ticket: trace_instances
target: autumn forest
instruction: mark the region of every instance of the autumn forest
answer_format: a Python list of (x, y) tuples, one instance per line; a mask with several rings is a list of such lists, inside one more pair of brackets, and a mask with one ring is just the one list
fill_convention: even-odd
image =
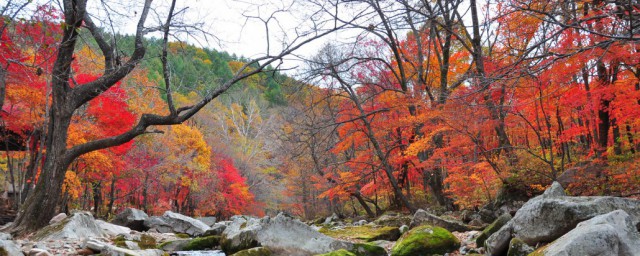
[[(0, 2), (0, 177), (5, 193), (3, 209), (15, 213), (13, 232), (28, 232), (44, 227), (55, 213), (82, 209), (107, 219), (128, 206), (156, 215), (168, 210), (191, 216), (214, 216), (223, 219), (239, 214), (261, 216), (284, 212), (307, 221), (333, 215), (374, 218), (389, 210), (411, 213), (426, 208), (442, 211), (476, 210), (506, 200), (525, 200), (541, 193), (554, 181), (559, 181), (571, 195), (607, 195), (636, 198), (640, 193), (640, 3), (632, 1), (574, 0), (570, 1), (506, 0), (365, 1), (297, 1), (264, 17), (245, 16), (270, 28), (278, 14), (304, 9), (305, 21), (282, 42), (269, 38), (262, 56), (243, 57), (191, 39), (212, 37), (174, 1), (141, 1), (128, 7), (136, 10), (135, 18), (117, 13), (118, 1), (31, 1), (5, 0)], [(129, 17), (136, 28), (129, 32), (114, 29), (110, 22)], [(296, 68), (283, 68), (282, 62), (293, 57), (299, 60)], [(313, 55), (298, 54), (298, 50), (314, 43)], [(341, 32), (345, 40), (325, 40)]]

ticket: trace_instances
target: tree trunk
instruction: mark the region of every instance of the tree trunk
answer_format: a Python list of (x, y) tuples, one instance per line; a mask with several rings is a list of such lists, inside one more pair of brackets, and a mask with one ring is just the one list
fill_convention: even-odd
[(362, 207), (363, 207), (367, 214), (369, 218), (373, 218), (376, 216), (363, 198), (360, 192), (359, 191), (357, 192), (352, 193), (352, 196), (355, 197)]
[(111, 182), (110, 189), (109, 200), (107, 216), (111, 216), (113, 213), (113, 207), (115, 199), (115, 184), (117, 180), (115, 176), (116, 175), (114, 175)]
[(92, 183), (92, 188), (94, 207), (94, 216), (99, 217), (100, 215), (100, 209), (102, 202), (101, 182), (96, 182)]

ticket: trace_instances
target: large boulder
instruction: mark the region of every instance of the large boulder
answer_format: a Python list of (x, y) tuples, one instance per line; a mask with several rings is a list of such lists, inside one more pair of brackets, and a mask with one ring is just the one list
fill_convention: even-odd
[(94, 238), (107, 237), (108, 235), (99, 225), (94, 218), (89, 212), (75, 212), (68, 217), (57, 223), (48, 226), (35, 233), (33, 237), (35, 241), (72, 239), (79, 239)]
[(107, 235), (112, 236), (116, 236), (122, 234), (130, 234), (132, 230), (130, 228), (122, 226), (109, 223), (102, 220), (95, 220), (98, 225)]
[(150, 217), (143, 211), (138, 209), (132, 208), (127, 208), (119, 214), (118, 213), (112, 223), (120, 226), (124, 226), (137, 231), (146, 231), (147, 229), (143, 223)]
[(344, 241), (340, 241), (320, 233), (311, 227), (297, 220), (279, 213), (275, 218), (265, 217), (261, 219), (247, 217), (242, 217), (234, 218), (222, 234), (221, 245), (222, 249), (228, 254), (232, 254), (242, 250), (260, 246), (268, 248), (275, 255), (312, 255), (326, 253), (341, 249), (352, 250), (355, 245)]
[(412, 228), (423, 225), (429, 225), (441, 227), (447, 230), (451, 231), (464, 232), (473, 230), (481, 228), (469, 226), (460, 222), (444, 219), (430, 213), (424, 210), (419, 209), (414, 215), (410, 223), (410, 227)]
[(385, 214), (381, 216), (372, 223), (374, 223), (378, 225), (385, 226), (399, 227), (405, 225), (409, 225), (413, 219), (409, 216), (405, 216), (400, 214), (394, 214), (396, 213), (392, 214)]
[(162, 217), (152, 217), (148, 219), (143, 224), (148, 227), (150, 231), (154, 231), (162, 233), (183, 233), (193, 237), (203, 235), (210, 227), (202, 222), (187, 216), (169, 211), (166, 211)]
[(412, 229), (401, 236), (401, 237), (392, 249), (391, 254), (393, 256), (433, 255), (440, 255), (449, 253), (457, 250), (460, 246), (460, 241), (450, 232), (443, 228), (428, 225), (424, 225)]
[(553, 256), (572, 255), (608, 255), (631, 256), (640, 254), (640, 234), (637, 229), (631, 216), (624, 211), (620, 210), (616, 210), (607, 214), (597, 216), (593, 218), (580, 223), (576, 228), (561, 237), (552, 243), (538, 250), (535, 255)]
[(213, 226), (216, 222), (217, 221), (216, 217), (212, 217), (208, 216), (206, 217), (201, 217), (195, 218), (198, 220), (204, 223), (209, 226)]
[(124, 255), (139, 256), (162, 256), (166, 254), (162, 251), (157, 249), (133, 250), (123, 248), (108, 244), (98, 240), (92, 239), (86, 241), (84, 247), (90, 249), (95, 252), (99, 252), (100, 255), (111, 256), (120, 256)]
[(627, 212), (633, 222), (637, 223), (640, 218), (640, 201), (626, 198), (610, 197), (567, 197), (559, 183), (555, 182), (544, 194), (528, 201), (507, 224), (488, 238), (485, 244), (488, 253), (492, 255), (500, 255), (506, 252), (511, 238), (515, 236), (531, 246), (540, 243), (551, 242), (570, 231), (579, 223), (599, 215), (620, 209)]

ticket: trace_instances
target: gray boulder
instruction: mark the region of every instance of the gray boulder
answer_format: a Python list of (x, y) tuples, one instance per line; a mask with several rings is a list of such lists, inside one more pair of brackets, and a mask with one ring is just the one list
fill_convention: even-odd
[(72, 239), (79, 239), (94, 238), (107, 237), (108, 234), (100, 227), (92, 215), (88, 212), (77, 212), (59, 222), (48, 226), (35, 233), (33, 237), (35, 241), (53, 240)]
[(397, 214), (384, 214), (374, 221), (372, 222), (374, 223), (381, 226), (401, 227), (403, 225), (408, 225), (412, 222), (412, 218), (410, 216), (406, 216)]
[(533, 252), (534, 250), (533, 248), (525, 243), (521, 240), (517, 238), (513, 238), (510, 242), (509, 247), (507, 254), (507, 256), (526, 256)]
[(421, 209), (419, 209), (414, 215), (410, 223), (410, 227), (412, 228), (423, 225), (427, 224), (429, 225), (441, 227), (450, 231), (464, 232), (473, 230), (479, 228), (475, 228), (456, 221), (448, 220), (441, 218), (426, 211)]
[(205, 232), (203, 236), (217, 235), (221, 235), (227, 227), (225, 224), (221, 223), (215, 223)]
[(245, 218), (236, 218), (226, 229), (222, 234), (221, 245), (222, 249), (228, 254), (232, 254), (239, 251), (255, 247), (262, 246), (268, 248), (275, 255), (313, 255), (331, 252), (341, 249), (350, 250), (354, 248), (354, 244), (347, 242), (337, 240), (320, 233), (309, 226), (297, 220), (279, 213), (275, 218), (265, 217), (261, 219), (243, 217)]
[(162, 250), (155, 249), (137, 250), (132, 250), (115, 246), (93, 239), (89, 239), (84, 243), (84, 247), (96, 252), (100, 252), (100, 255), (113, 256), (123, 256), (127, 255), (134, 256), (161, 256), (165, 254)]
[(199, 218), (195, 218), (198, 220), (209, 226), (213, 226), (216, 222), (216, 217), (197, 217)]
[(617, 210), (606, 214), (597, 216), (593, 218), (580, 223), (577, 227), (544, 248), (539, 249), (538, 254), (548, 256), (581, 255), (608, 255), (631, 256), (640, 254), (640, 234), (636, 228), (632, 216), (621, 210)]
[(169, 211), (166, 211), (162, 217), (152, 217), (148, 219), (143, 224), (148, 227), (150, 231), (154, 231), (162, 233), (182, 233), (187, 234), (193, 237), (202, 235), (211, 228), (202, 222), (187, 216)]
[(515, 215), (509, 222), (487, 239), (486, 244), (487, 252), (492, 255), (500, 255), (506, 252), (511, 238), (515, 236), (531, 246), (540, 243), (551, 242), (570, 231), (579, 223), (599, 215), (620, 209), (626, 211), (635, 224), (640, 218), (640, 201), (626, 198), (610, 197), (575, 197), (565, 196), (564, 191), (559, 183), (555, 182), (544, 194), (528, 201)]
[(144, 224), (144, 223), (149, 217), (144, 211), (133, 208), (127, 208), (119, 214), (118, 213), (112, 223), (117, 225), (124, 226), (137, 231), (146, 231), (147, 229)]
[(120, 234), (130, 234), (132, 230), (130, 228), (113, 224), (100, 220), (95, 220), (98, 225), (107, 235), (112, 236), (116, 236)]
[(4, 250), (7, 253), (3, 255), (23, 255), (23, 254), (18, 246), (13, 241), (9, 240), (0, 240), (0, 249)]
[(49, 224), (52, 224), (57, 223), (61, 221), (67, 217), (67, 214), (65, 213), (60, 213), (58, 214), (52, 218), (49, 222)]

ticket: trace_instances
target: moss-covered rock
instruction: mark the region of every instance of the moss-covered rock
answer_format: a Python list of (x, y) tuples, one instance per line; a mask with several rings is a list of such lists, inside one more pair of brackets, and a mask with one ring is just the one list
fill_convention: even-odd
[(231, 255), (232, 256), (270, 256), (273, 254), (272, 253), (268, 248), (262, 247), (256, 247), (254, 248), (243, 250)]
[(445, 229), (439, 227), (435, 227), (427, 225), (423, 225), (412, 229), (403, 235), (398, 241), (392, 249), (391, 256), (414, 256), (438, 254), (443, 254), (451, 252), (458, 249), (460, 246), (460, 241), (450, 232)]
[(391, 214), (387, 214), (383, 215), (373, 222), (375, 223), (375, 224), (383, 226), (399, 227), (403, 225), (408, 225), (412, 222), (412, 218), (411, 216), (397, 215), (391, 215), (392, 213)]
[(501, 228), (512, 218), (510, 214), (506, 213), (497, 218), (494, 222), (485, 228), (482, 232), (476, 239), (476, 243), (477, 247), (484, 247), (484, 244), (488, 237), (490, 236)]
[(386, 250), (383, 248), (374, 244), (370, 243), (357, 243), (359, 244), (354, 244), (354, 248), (349, 251), (353, 253), (357, 256), (386, 256), (387, 254)]
[(507, 256), (526, 256), (533, 252), (535, 250), (521, 240), (517, 238), (512, 238), (514, 239), (511, 239), (508, 251)]
[(228, 255), (244, 250), (260, 246), (260, 243), (256, 241), (254, 233), (248, 232), (241, 232), (237, 235), (233, 237), (235, 238), (230, 239), (223, 235), (220, 240), (220, 246), (223, 251)]
[(340, 250), (335, 251), (323, 254), (315, 255), (318, 256), (358, 256), (352, 252), (349, 251), (344, 249), (340, 249)]
[(147, 234), (142, 234), (139, 241), (137, 241), (138, 245), (142, 250), (151, 249), (155, 249), (157, 246), (157, 242), (155, 238), (154, 237)]
[(324, 227), (319, 230), (319, 232), (331, 237), (339, 239), (356, 239), (368, 242), (379, 240), (384, 240), (393, 241), (397, 240), (400, 236), (400, 232), (398, 228), (394, 227), (386, 227), (388, 226), (378, 227), (370, 226), (350, 226), (339, 229), (332, 229)]
[(189, 240), (185, 239), (179, 239), (181, 240), (176, 240), (168, 241), (161, 243), (157, 248), (162, 250), (165, 251), (172, 251), (170, 252), (177, 251), (183, 251), (185, 246), (189, 243)]
[(187, 251), (200, 250), (211, 249), (219, 245), (220, 245), (220, 236), (209, 236), (205, 237), (200, 237), (189, 240), (189, 242), (181, 249)]

